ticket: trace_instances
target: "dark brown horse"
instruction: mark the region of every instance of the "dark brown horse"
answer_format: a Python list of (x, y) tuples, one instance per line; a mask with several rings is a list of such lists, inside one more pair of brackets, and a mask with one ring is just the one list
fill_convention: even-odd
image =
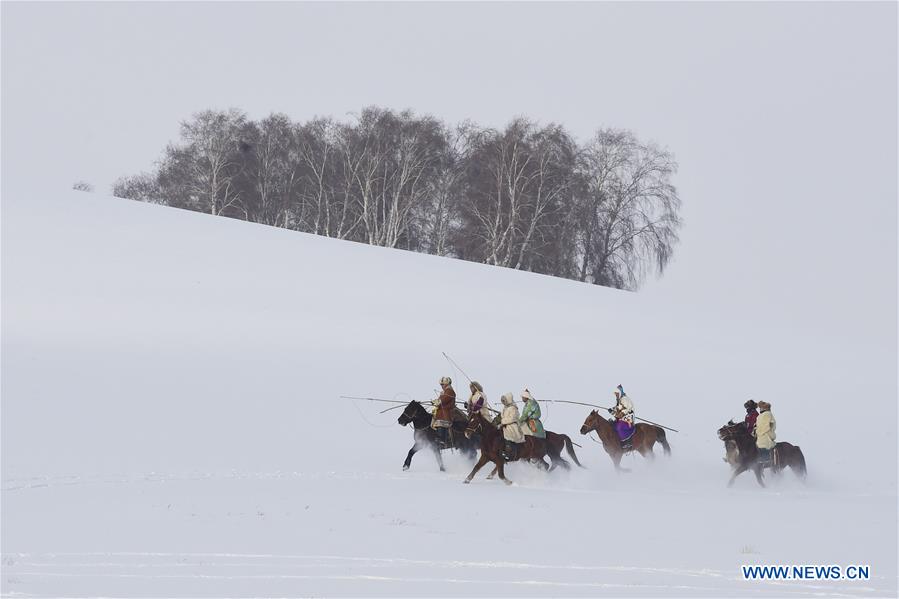
[[(429, 448), (433, 451), (441, 471), (445, 471), (444, 465), (441, 454), (441, 448), (437, 437), (437, 433), (431, 426), (432, 416), (424, 406), (419, 401), (411, 401), (397, 420), (399, 424), (405, 426), (412, 422), (414, 443), (408, 453), (402, 470), (409, 470), (412, 458), (416, 452), (424, 448)], [(451, 448), (458, 449), (473, 459), (476, 454), (476, 442), (466, 438), (465, 433), (466, 422), (454, 421), (451, 436)]]
[[(479, 413), (475, 413), (471, 418), (465, 432), (466, 438), (471, 438), (477, 434), (480, 438), (480, 458), (469, 475), (463, 482), (469, 484), (475, 475), (488, 461), (492, 461), (496, 466), (496, 472), (507, 485), (513, 482), (505, 477), (504, 466), (507, 460), (503, 457), (504, 439), (501, 431)], [(546, 452), (546, 440), (531, 436), (527, 436), (524, 443), (518, 445), (518, 453), (515, 460), (537, 460), (539, 466), (543, 469), (548, 470), (549, 466), (544, 459)]]
[(585, 435), (594, 430), (599, 436), (605, 450), (609, 455), (617, 471), (630, 471), (620, 466), (622, 456), (632, 451), (636, 451), (646, 458), (654, 458), (653, 447), (657, 441), (661, 444), (666, 455), (670, 455), (671, 451), (664, 429), (658, 426), (641, 423), (636, 425), (634, 434), (631, 438), (632, 448), (625, 450), (618, 434), (613, 425), (605, 418), (599, 415), (595, 409), (588, 416), (580, 430), (581, 434)]
[[(570, 465), (561, 455), (562, 451), (567, 448), (568, 454), (580, 468), (587, 469), (579, 461), (574, 451), (573, 443), (568, 435), (555, 433), (551, 431), (546, 431), (546, 452), (551, 461), (549, 472), (560, 466), (567, 470), (570, 470)], [(488, 475), (487, 479), (492, 479), (497, 475), (498, 468), (495, 466), (492, 472)]]
[(771, 462), (763, 463), (759, 461), (759, 451), (754, 438), (742, 422), (735, 423), (731, 422), (718, 430), (718, 438), (725, 442), (726, 460), (733, 468), (733, 473), (728, 483), (729, 488), (733, 484), (737, 476), (748, 470), (752, 470), (756, 477), (758, 484), (765, 488), (763, 472), (764, 468), (770, 468), (774, 474), (780, 474), (785, 468), (790, 467), (800, 480), (804, 480), (807, 474), (805, 459), (800, 447), (786, 442), (775, 443)]

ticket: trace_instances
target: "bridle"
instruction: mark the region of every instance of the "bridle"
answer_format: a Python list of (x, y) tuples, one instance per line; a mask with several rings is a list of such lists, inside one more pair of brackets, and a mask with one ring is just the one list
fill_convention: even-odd
[[(413, 424), (413, 428), (415, 428), (415, 406), (422, 406), (418, 401), (413, 401), (405, 408), (400, 418), (406, 417), (407, 422), (402, 426), (405, 426), (409, 424)], [(413, 414), (409, 414), (409, 410), (413, 410)]]
[(464, 432), (466, 438), (471, 438), (471, 436), (477, 432), (479, 433), (483, 425), (484, 419), (479, 413), (475, 413), (470, 417), (469, 422)]

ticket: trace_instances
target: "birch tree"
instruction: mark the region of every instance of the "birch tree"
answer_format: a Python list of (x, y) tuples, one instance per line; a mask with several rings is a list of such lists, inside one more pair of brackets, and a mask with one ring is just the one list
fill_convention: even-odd
[(246, 123), (246, 117), (242, 112), (232, 109), (226, 112), (209, 110), (195, 114), (192, 119), (181, 123), (181, 144), (169, 145), (160, 172), (160, 181), (164, 192), (170, 194), (173, 199), (187, 207), (206, 212), (213, 215), (223, 214), (240, 205), (241, 195), (236, 180), (242, 161), (239, 155), (240, 134)]
[(637, 288), (647, 273), (654, 271), (661, 274), (671, 257), (681, 223), (678, 213), (681, 201), (671, 180), (677, 169), (677, 164), (669, 153), (652, 144), (641, 144), (630, 131), (600, 130), (585, 148), (582, 165), (587, 183), (583, 212), (584, 224), (581, 235), (582, 249), (581, 279), (598, 284), (624, 288)]

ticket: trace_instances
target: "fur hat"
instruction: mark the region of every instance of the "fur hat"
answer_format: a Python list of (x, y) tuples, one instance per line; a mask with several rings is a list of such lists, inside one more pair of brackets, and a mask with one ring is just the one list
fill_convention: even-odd
[(443, 385), (451, 385), (452, 381), (450, 377), (446, 376), (445, 376), (440, 379), (440, 384)]
[(768, 410), (770, 410), (771, 406), (771, 404), (765, 401), (759, 401), (758, 404), (759, 409), (763, 411)]
[(512, 393), (510, 392), (506, 392), (508, 393), (504, 393), (501, 397), (501, 403), (506, 406), (511, 405), (514, 403), (514, 397)]
[(527, 399), (528, 400), (533, 399), (533, 397), (527, 388), (522, 392), (521, 396), (523, 399)]
[(471, 381), (470, 385), (476, 389), (478, 391), (483, 393), (483, 388), (481, 384), (479, 382), (475, 381)]
[(744, 403), (744, 408), (748, 409), (747, 410), (751, 409), (753, 410), (757, 408), (758, 404), (752, 399), (750, 399)]

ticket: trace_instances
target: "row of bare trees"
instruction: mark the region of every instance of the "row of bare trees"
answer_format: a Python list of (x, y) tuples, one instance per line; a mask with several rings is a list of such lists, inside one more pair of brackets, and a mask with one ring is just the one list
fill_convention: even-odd
[(526, 118), (518, 118), (500, 131), (467, 123), (451, 128), (435, 118), (373, 107), (364, 109), (351, 123), (322, 118), (299, 124), (278, 113), (256, 122), (237, 110), (200, 112), (182, 124), (180, 141), (167, 147), (153, 172), (119, 179), (112, 190), (116, 196), (163, 204), (369, 244), (436, 254), (634, 290), (649, 273), (664, 271), (678, 238), (680, 200), (671, 180), (678, 167), (669, 152), (639, 140), (629, 131), (604, 129), (581, 145), (560, 125), (541, 126)]

